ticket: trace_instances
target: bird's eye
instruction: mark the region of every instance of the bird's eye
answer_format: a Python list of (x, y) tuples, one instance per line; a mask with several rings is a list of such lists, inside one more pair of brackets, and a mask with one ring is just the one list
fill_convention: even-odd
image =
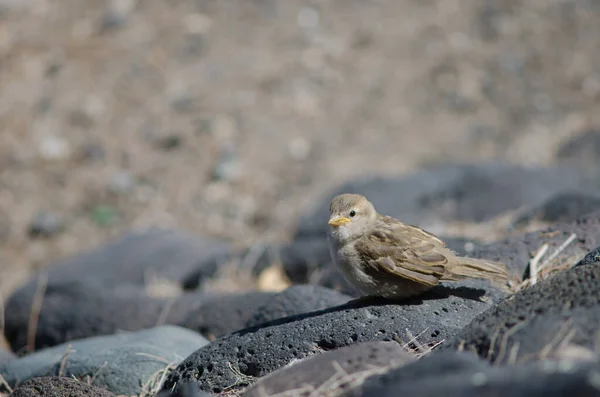
[(351, 210), (349, 214), (350, 216), (351, 217), (352, 217), (356, 216), (356, 212), (355, 210)]

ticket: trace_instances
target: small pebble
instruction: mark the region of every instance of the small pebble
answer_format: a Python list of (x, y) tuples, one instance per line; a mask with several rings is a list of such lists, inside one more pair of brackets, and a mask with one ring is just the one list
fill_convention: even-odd
[(109, 184), (109, 190), (114, 193), (119, 194), (127, 193), (131, 191), (135, 185), (136, 181), (135, 177), (130, 172), (124, 171), (120, 171), (113, 175)]
[(53, 135), (46, 135), (41, 138), (39, 145), (39, 153), (42, 158), (47, 161), (60, 161), (67, 160), (71, 155), (72, 150), (70, 143), (66, 140), (60, 137)]
[(166, 136), (155, 139), (155, 146), (160, 149), (167, 151), (179, 148), (182, 144), (183, 140), (181, 136), (176, 134), (171, 134)]
[(29, 235), (31, 238), (44, 237), (50, 237), (57, 234), (62, 231), (63, 231), (65, 226), (63, 218), (58, 213), (41, 211), (36, 214), (29, 227)]

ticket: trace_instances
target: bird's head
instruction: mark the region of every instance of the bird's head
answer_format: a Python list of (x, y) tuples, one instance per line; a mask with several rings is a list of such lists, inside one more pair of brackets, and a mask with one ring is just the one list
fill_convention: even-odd
[(329, 224), (331, 236), (340, 243), (343, 243), (354, 240), (360, 237), (369, 229), (376, 217), (377, 213), (373, 205), (362, 195), (345, 193), (334, 197), (330, 203), (330, 213)]

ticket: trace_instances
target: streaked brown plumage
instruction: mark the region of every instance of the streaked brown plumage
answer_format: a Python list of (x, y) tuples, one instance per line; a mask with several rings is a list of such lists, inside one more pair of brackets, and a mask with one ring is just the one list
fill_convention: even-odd
[(364, 196), (353, 194), (342, 194), (333, 198), (330, 205), (329, 235), (330, 249), (333, 260), (341, 269), (350, 282), (365, 295), (401, 299), (420, 294), (435, 286), (441, 281), (454, 281), (466, 278), (476, 278), (487, 279), (496, 284), (507, 283), (507, 272), (502, 264), (481, 259), (461, 257), (448, 248), (440, 238), (418, 227), (405, 224), (398, 220), (388, 216), (378, 214), (374, 207)]

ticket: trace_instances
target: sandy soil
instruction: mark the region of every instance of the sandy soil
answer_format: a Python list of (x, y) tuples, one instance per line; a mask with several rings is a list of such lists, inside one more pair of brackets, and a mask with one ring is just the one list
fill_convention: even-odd
[[(600, 8), (589, 1), (551, 0), (546, 2), (458, 0), (285, 1), (101, 0), (0, 0), (0, 293), (7, 293), (37, 267), (97, 245), (126, 230), (154, 225), (172, 226), (201, 235), (220, 236), (243, 246), (259, 238), (285, 239), (302, 209), (326, 190), (350, 178), (371, 174), (405, 174), (428, 162), (502, 159), (521, 164), (550, 164), (560, 143), (598, 124), (600, 89), (600, 54), (596, 49), (600, 30)], [(40, 212), (58, 219), (59, 230), (48, 238), (31, 237), (30, 227)]]

